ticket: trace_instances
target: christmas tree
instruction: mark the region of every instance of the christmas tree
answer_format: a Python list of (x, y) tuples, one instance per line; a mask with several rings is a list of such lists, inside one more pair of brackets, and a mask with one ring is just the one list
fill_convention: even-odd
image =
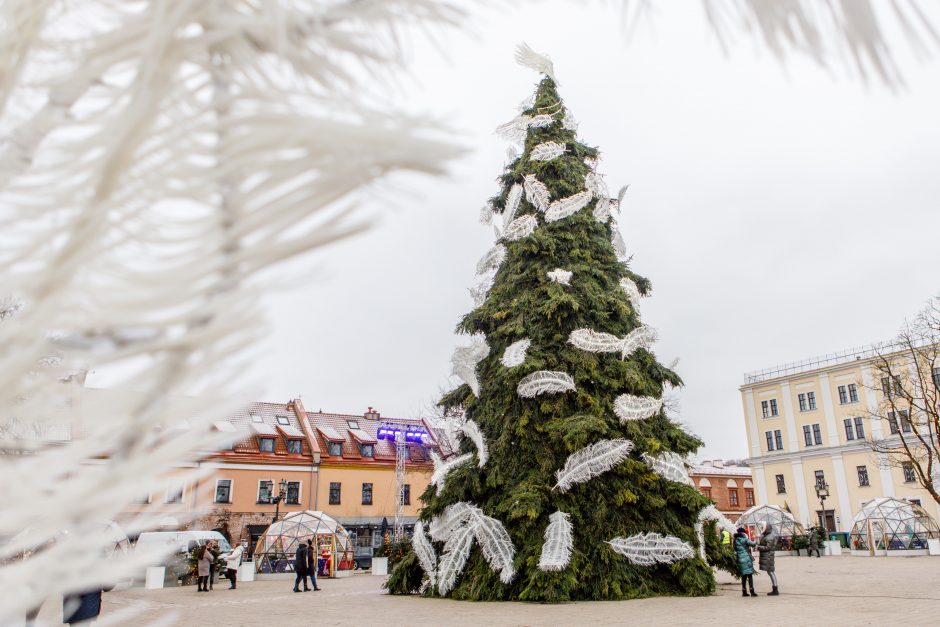
[(473, 292), (477, 306), (459, 323), (458, 331), (472, 336), (471, 344), (454, 352), (454, 371), (465, 383), (441, 399), (456, 453), (445, 460), (435, 459), (436, 468), (413, 539), (413, 549), (393, 573), (387, 587), (394, 593), (414, 592), (426, 584), (428, 593), (477, 600), (523, 600), (556, 602), (580, 599), (618, 599), (658, 595), (709, 595), (714, 589), (713, 571), (706, 561), (702, 526), (716, 520), (729, 525), (690, 482), (683, 460), (702, 443), (668, 418), (663, 408), (664, 387), (682, 385), (678, 375), (658, 362), (651, 349), (656, 335), (640, 321), (640, 298), (650, 292), (650, 282), (628, 268), (625, 245), (614, 220), (624, 193), (612, 199), (597, 168), (599, 152), (576, 139), (576, 123), (557, 93), (550, 60), (522, 46), (516, 58), (546, 75), (518, 117), (499, 129), (508, 138), (523, 142), (523, 153), (511, 161), (500, 179), (501, 191), (484, 210), (484, 219), (497, 221), (498, 242), (477, 264), (484, 281)]

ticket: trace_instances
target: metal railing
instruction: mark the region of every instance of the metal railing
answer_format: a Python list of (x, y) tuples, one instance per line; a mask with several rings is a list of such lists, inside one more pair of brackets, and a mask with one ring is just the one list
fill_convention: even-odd
[(761, 382), (766, 380), (810, 371), (825, 367), (869, 359), (879, 354), (883, 354), (900, 349), (900, 345), (890, 342), (883, 342), (854, 348), (814, 357), (799, 361), (779, 365), (768, 368), (745, 373), (744, 378), (745, 385)]

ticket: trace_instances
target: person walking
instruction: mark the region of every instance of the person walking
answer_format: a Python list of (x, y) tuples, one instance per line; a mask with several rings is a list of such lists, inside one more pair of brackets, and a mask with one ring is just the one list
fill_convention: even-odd
[(214, 556), (209, 550), (208, 543), (199, 546), (196, 551), (197, 567), (197, 592), (208, 592), (209, 579), (210, 573), (214, 560)]
[(759, 569), (768, 573), (772, 584), (772, 591), (766, 594), (769, 596), (779, 596), (777, 576), (775, 574), (775, 552), (777, 541), (777, 537), (773, 530), (773, 525), (766, 524), (758, 544), (757, 549), (759, 553)]
[(226, 561), (226, 574), (230, 582), (230, 589), (236, 589), (237, 585), (237, 575), (239, 566), (240, 566), (244, 550), (243, 545), (239, 544), (234, 550), (228, 553), (223, 556)]
[(307, 574), (308, 564), (307, 543), (300, 542), (295, 555), (295, 561), (294, 565), (296, 574), (295, 581), (294, 592), (300, 592), (299, 585), (302, 580), (304, 587), (304, 591), (309, 591), (310, 589), (307, 585)]
[(819, 547), (819, 537), (816, 528), (812, 527), (809, 534), (808, 541), (808, 557), (812, 557), (814, 550), (817, 557), (821, 557)]
[(738, 529), (734, 537), (734, 545), (739, 573), (741, 574), (742, 596), (748, 597), (747, 585), (750, 589), (750, 597), (756, 597), (757, 595), (754, 589), (753, 578), (753, 558), (749, 549), (757, 544), (748, 538), (746, 531), (743, 527)]
[(71, 625), (76, 624), (89, 625), (100, 615), (102, 600), (102, 592), (106, 591), (110, 591), (113, 587), (102, 589), (98, 589), (77, 594), (64, 596), (63, 601), (63, 622)]
[(317, 580), (318, 557), (314, 549), (313, 540), (308, 538), (307, 543), (308, 567), (308, 575), (311, 581), (314, 591), (318, 591), (322, 590), (318, 587)]

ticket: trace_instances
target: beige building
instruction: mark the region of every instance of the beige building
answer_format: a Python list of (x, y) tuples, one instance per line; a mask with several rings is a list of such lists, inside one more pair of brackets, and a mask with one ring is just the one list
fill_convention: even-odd
[[(864, 503), (879, 497), (888, 496), (919, 502), (933, 517), (940, 518), (940, 507), (916, 481), (909, 469), (889, 466), (882, 455), (872, 451), (867, 441), (872, 438), (900, 446), (900, 437), (911, 429), (903, 410), (899, 420), (874, 419), (870, 416), (884, 414), (884, 383), (872, 364), (873, 348), (862, 348), (746, 374), (741, 391), (753, 479), (758, 503), (788, 507), (796, 520), (805, 523), (823, 522), (830, 531), (851, 531), (852, 521)], [(828, 484), (830, 494), (822, 510), (815, 488), (819, 480)]]

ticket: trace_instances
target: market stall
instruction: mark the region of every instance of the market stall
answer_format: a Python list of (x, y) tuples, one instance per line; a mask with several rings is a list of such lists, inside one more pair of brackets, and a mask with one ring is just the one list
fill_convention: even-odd
[(259, 538), (253, 554), (256, 572), (263, 574), (293, 573), (295, 554), (300, 543), (306, 543), (308, 539), (313, 540), (314, 551), (318, 557), (318, 576), (329, 577), (343, 576), (351, 573), (354, 568), (354, 548), (348, 533), (335, 519), (320, 511), (307, 510), (288, 514), (282, 519), (272, 524)]

